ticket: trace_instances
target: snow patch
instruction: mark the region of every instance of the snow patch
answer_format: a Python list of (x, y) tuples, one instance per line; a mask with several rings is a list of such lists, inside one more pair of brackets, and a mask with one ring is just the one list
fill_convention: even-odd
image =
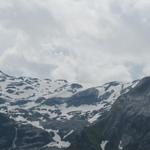
[(123, 150), (122, 142), (121, 140), (118, 146), (118, 148), (119, 150)]
[(88, 119), (88, 122), (91, 123), (93, 123), (102, 115), (98, 113), (97, 114), (92, 117), (93, 118)]
[(109, 141), (102, 141), (100, 145), (101, 149), (104, 150), (105, 150), (105, 148)]
[(63, 148), (67, 148), (72, 144), (70, 142), (66, 141), (62, 141), (62, 140), (58, 133), (60, 131), (56, 130), (51, 130), (51, 129), (47, 131), (52, 132), (54, 133), (54, 137), (53, 138), (54, 142), (52, 142), (45, 146), (50, 147), (54, 147)]
[(74, 131), (75, 130), (72, 130), (62, 138), (64, 139), (71, 135)]

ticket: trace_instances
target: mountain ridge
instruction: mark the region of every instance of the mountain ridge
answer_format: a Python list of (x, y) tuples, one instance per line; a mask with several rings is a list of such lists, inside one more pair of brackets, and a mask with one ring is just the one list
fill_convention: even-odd
[(146, 78), (141, 79), (139, 83), (132, 89), (128, 92), (122, 95), (116, 100), (111, 109), (107, 114), (108, 115), (104, 115), (102, 119), (100, 119), (98, 123), (88, 128), (85, 128), (80, 135), (78, 135), (76, 140), (75, 141), (68, 150), (75, 150), (77, 149), (82, 150), (86, 149), (87, 150), (149, 150), (150, 146), (150, 127), (149, 129), (150, 121), (149, 123), (150, 117), (150, 100), (149, 102), (150, 94), (150, 77), (146, 77)]
[[(130, 92), (138, 85), (141, 80), (137, 80), (130, 83), (125, 83), (114, 81), (97, 87), (85, 88), (81, 85), (77, 83), (71, 83), (65, 80), (57, 80), (53, 81), (49, 79), (44, 79), (42, 80), (37, 78), (23, 77), (14, 77), (4, 74), (0, 76), (0, 113), (1, 113), (15, 122), (16, 124), (26, 126), (29, 130), (28, 126), (31, 126), (37, 130), (41, 131), (45, 134), (49, 135), (50, 140), (48, 144), (42, 145), (39, 149), (60, 150), (65, 149), (69, 147), (73, 144), (76, 139), (75, 137), (83, 132), (85, 128), (89, 128), (91, 126), (98, 123), (106, 114), (110, 112), (112, 107), (116, 101), (120, 96)], [(107, 141), (103, 141), (102, 146), (107, 145)], [(20, 147), (16, 143), (16, 150)], [(33, 147), (38, 150), (37, 146), (30, 146)], [(29, 144), (28, 150), (30, 148)]]

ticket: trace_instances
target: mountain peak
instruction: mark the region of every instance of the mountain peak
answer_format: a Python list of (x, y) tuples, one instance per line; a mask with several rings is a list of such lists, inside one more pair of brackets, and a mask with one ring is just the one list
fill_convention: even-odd
[(4, 73), (4, 72), (0, 70), (0, 77), (8, 76), (10, 76)]

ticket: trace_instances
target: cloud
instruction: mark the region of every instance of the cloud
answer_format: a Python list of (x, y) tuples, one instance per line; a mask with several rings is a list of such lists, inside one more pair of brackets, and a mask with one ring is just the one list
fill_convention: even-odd
[(126, 81), (130, 81), (141, 77), (150, 73), (149, 69), (150, 67), (149, 59), (150, 51), (149, 52), (150, 44), (149, 40), (150, 38), (150, 2), (146, 0), (78, 0), (32, 0), (28, 1), (24, 0), (0, 0), (0, 7), (0, 68), (7, 73), (14, 75), (22, 75), (35, 76), (43, 78), (48, 77), (54, 79), (63, 78), (73, 82), (78, 82), (87, 85), (99, 85), (105, 82), (113, 80)]

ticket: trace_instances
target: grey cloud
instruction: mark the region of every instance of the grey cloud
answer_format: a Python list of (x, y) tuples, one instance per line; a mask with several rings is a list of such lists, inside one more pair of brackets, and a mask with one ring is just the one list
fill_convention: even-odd
[(146, 0), (92, 0), (43, 0), (32, 0), (28, 1), (24, 0), (0, 0), (0, 7), (0, 68), (9, 73), (16, 75), (27, 75), (43, 77), (49, 77), (54, 79), (59, 78), (67, 79), (71, 81), (78, 82), (88, 85), (98, 85), (105, 82), (113, 80), (128, 81), (150, 74), (150, 65), (149, 60), (150, 50), (149, 35), (150, 27), (150, 17), (149, 13), (150, 3)]

